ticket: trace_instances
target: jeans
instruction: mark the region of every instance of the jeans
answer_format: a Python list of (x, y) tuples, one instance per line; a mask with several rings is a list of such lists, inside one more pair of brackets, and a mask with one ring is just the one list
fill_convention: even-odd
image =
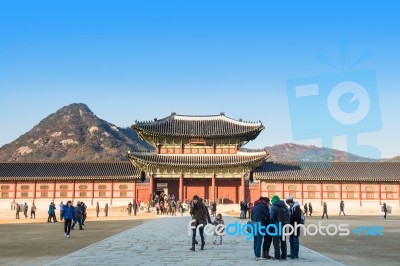
[(292, 257), (298, 258), (299, 248), (299, 236), (294, 236), (296, 235), (292, 234), (289, 239), (290, 245), (290, 249)]
[(264, 237), (262, 248), (264, 254), (265, 253), (269, 254), (270, 247), (272, 242), (272, 236), (267, 233), (266, 233)]
[(287, 250), (286, 241), (283, 241), (283, 240), (282, 236), (273, 236), (274, 254), (275, 259), (286, 259), (287, 254)]
[(243, 209), (240, 214), (240, 219), (244, 219), (245, 217), (245, 212)]
[(255, 235), (254, 236), (254, 251), (255, 257), (260, 258), (261, 256), (261, 251), (262, 241), (264, 236), (258, 233)]
[(64, 231), (67, 235), (71, 235), (70, 234), (72, 219), (64, 219)]
[(72, 227), (73, 229), (75, 225), (78, 221), (79, 225), (79, 228), (82, 229), (82, 217), (79, 217), (78, 219), (77, 217), (72, 225)]

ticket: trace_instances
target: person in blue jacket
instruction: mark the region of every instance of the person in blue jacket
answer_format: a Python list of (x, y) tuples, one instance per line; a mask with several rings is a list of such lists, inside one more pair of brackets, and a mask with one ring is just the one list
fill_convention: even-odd
[(66, 206), (64, 206), (62, 214), (62, 216), (64, 219), (64, 236), (67, 236), (65, 237), (70, 238), (70, 234), (71, 228), (72, 220), (75, 219), (75, 209), (72, 205), (72, 201), (68, 201)]

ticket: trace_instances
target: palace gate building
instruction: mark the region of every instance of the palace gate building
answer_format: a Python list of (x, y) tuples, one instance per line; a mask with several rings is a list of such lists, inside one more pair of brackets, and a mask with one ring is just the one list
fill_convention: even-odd
[(229, 118), (223, 114), (211, 116), (184, 116), (173, 113), (163, 119), (146, 122), (136, 122), (132, 127), (139, 137), (153, 145), (155, 149), (151, 151), (136, 151), (129, 153), (128, 157), (132, 164), (143, 171), (149, 179), (150, 193), (164, 191), (169, 194), (174, 194), (180, 199), (190, 199), (197, 194), (207, 200), (228, 203), (237, 203), (242, 200), (246, 200), (249, 196), (246, 190), (246, 177), (250, 175), (251, 171), (265, 162), (269, 155), (266, 150), (242, 150), (241, 147), (248, 142), (256, 138), (264, 128), (261, 122), (246, 122)]
[(129, 161), (121, 162), (0, 162), (0, 212), (10, 211), (10, 204), (27, 202), (29, 206), (34, 201), (39, 208), (46, 209), (50, 201), (60, 202), (69, 200), (84, 201), (91, 209), (98, 201), (102, 207), (106, 203), (112, 206), (123, 206), (132, 201), (148, 201), (150, 194), (164, 192), (175, 195), (179, 200), (189, 200), (196, 194), (208, 201), (215, 201), (226, 204), (237, 203), (242, 200), (254, 202), (260, 195), (271, 197), (276, 194), (282, 197), (291, 195), (302, 204), (311, 202), (316, 212), (322, 210), (322, 203), (327, 202), (330, 210), (338, 210), (340, 200), (344, 200), (350, 213), (378, 213), (381, 205), (384, 201), (391, 207), (393, 212), (400, 213), (400, 163), (394, 162), (363, 163), (343, 162), (337, 163), (268, 162), (269, 155), (266, 150), (251, 150), (242, 148), (246, 143), (255, 139), (264, 128), (261, 122), (246, 122), (229, 118), (222, 113), (214, 116), (186, 116), (173, 113), (169, 116), (151, 121), (134, 123), (132, 127), (139, 137), (151, 144), (154, 148), (150, 150), (131, 151), (126, 155)]

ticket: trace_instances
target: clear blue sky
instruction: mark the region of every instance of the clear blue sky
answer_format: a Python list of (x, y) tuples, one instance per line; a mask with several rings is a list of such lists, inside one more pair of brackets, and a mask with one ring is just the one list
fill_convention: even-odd
[[(291, 79), (367, 69), (375, 70), (379, 96), (381, 129), (357, 137), (361, 142), (378, 147), (384, 157), (400, 155), (399, 131), (400, 93), (398, 86), (400, 79), (400, 5), (395, 1), (379, 3), (339, 1), (44, 1), (0, 1), (0, 146), (13, 140), (30, 129), (46, 116), (64, 106), (74, 102), (85, 102), (98, 116), (119, 126), (130, 126), (134, 120), (145, 120), (167, 116), (173, 111), (182, 114), (214, 114), (224, 111), (228, 116), (250, 120), (261, 120), (268, 128), (249, 147), (259, 147), (286, 142), (308, 143), (294, 138), (286, 84)], [(315, 57), (321, 52), (339, 68), (334, 69)], [(352, 64), (367, 50), (373, 55), (350, 69)], [(348, 44), (343, 62), (341, 61), (340, 44), (344, 39)], [(333, 147), (344, 148), (340, 141)]]

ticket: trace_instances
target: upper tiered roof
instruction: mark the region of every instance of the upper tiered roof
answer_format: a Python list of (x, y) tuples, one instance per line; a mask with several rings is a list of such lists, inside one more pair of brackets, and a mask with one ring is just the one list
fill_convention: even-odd
[(176, 113), (172, 113), (171, 115), (162, 119), (155, 119), (154, 121), (136, 122), (131, 126), (139, 135), (162, 136), (189, 138), (216, 138), (239, 137), (245, 136), (247, 141), (255, 139), (264, 128), (261, 122), (244, 122), (240, 120), (236, 120), (228, 117), (223, 113), (219, 115), (203, 116), (197, 116), (177, 115)]

